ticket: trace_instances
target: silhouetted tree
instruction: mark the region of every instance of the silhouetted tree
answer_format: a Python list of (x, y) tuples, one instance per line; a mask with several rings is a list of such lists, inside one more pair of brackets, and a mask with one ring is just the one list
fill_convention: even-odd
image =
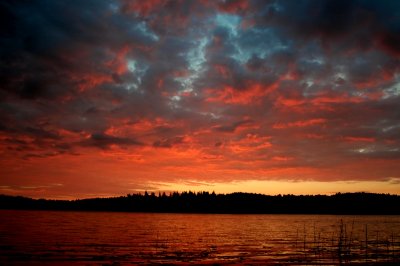
[(0, 209), (30, 209), (53, 210), (76, 210), (154, 212), (181, 212), (204, 213), (291, 213), (348, 214), (400, 214), (400, 196), (387, 194), (359, 193), (338, 193), (332, 196), (322, 195), (282, 195), (272, 196), (259, 194), (243, 193), (220, 194), (205, 192), (199, 192), (195, 193), (191, 191), (179, 193), (174, 191), (167, 196), (165, 192), (156, 194), (145, 191), (144, 194), (129, 194), (125, 197), (99, 198), (76, 200), (69, 201), (65, 200), (49, 200), (41, 199), (37, 200), (24, 197), (0, 195)]

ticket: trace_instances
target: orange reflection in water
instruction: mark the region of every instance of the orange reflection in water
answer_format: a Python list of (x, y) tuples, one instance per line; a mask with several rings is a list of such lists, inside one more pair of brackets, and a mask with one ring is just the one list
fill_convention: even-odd
[(323, 264), (330, 263), (339, 263), (341, 259), (351, 262), (397, 262), (400, 254), (400, 239), (399, 216), (341, 216), (319, 215), (231, 215), (124, 213), (86, 212), (11, 211), (2, 210), (0, 225), (0, 262), (6, 264), (18, 263), (31, 264), (39, 264), (44, 263), (56, 265), (72, 263), (160, 263), (179, 264), (191, 263), (195, 264), (260, 263), (277, 263), (303, 265), (311, 263)]

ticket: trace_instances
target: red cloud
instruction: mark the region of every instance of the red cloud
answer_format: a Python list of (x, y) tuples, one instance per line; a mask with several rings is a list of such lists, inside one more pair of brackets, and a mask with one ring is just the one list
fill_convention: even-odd
[(229, 1), (224, 1), (219, 4), (219, 10), (224, 12), (231, 13), (235, 13), (246, 10), (249, 8), (249, 1), (247, 0), (231, 0)]
[(272, 160), (279, 161), (285, 161), (283, 162), (289, 161), (294, 159), (293, 157), (283, 156), (276, 156), (272, 157)]
[(126, 56), (130, 51), (131, 49), (132, 48), (126, 45), (115, 53), (115, 55), (113, 59), (105, 63), (106, 67), (113, 69), (115, 73), (119, 74), (119, 75), (123, 74), (127, 71), (127, 67)]
[(247, 134), (246, 137), (241, 139), (237, 141), (232, 141), (228, 146), (228, 148), (232, 153), (237, 154), (241, 154), (252, 153), (258, 150), (272, 147), (272, 145), (270, 141), (271, 137), (267, 136), (261, 136), (254, 134)]
[(122, 8), (123, 12), (133, 12), (131, 11), (137, 12), (142, 16), (147, 16), (155, 11), (160, 9), (164, 6), (167, 1), (165, 0), (156, 0), (136, 1), (124, 0), (123, 2), (124, 4)]
[(276, 90), (279, 85), (279, 81), (267, 86), (257, 83), (251, 85), (243, 90), (236, 89), (230, 86), (225, 86), (222, 90), (218, 89), (207, 89), (206, 94), (211, 97), (206, 98), (206, 102), (218, 102), (228, 104), (246, 105), (251, 104), (260, 103), (263, 97)]
[(279, 96), (276, 98), (275, 105), (278, 109), (281, 109), (287, 111), (301, 113), (307, 113), (314, 112), (317, 110), (335, 112), (337, 108), (336, 107), (342, 104), (357, 104), (373, 100), (376, 100), (381, 98), (383, 94), (382, 92), (363, 92), (357, 96), (349, 95), (345, 93), (335, 93), (322, 91), (317, 95), (310, 97), (305, 97), (302, 95), (296, 95), (288, 97), (286, 96)]
[(326, 121), (326, 119), (318, 118), (317, 119), (313, 119), (307, 120), (298, 121), (286, 123), (275, 123), (273, 126), (274, 129), (283, 129), (293, 127), (304, 127), (311, 126), (319, 124), (324, 124)]
[(110, 121), (114, 124), (108, 128), (105, 132), (107, 134), (120, 137), (123, 137), (135, 135), (146, 136), (150, 136), (157, 133), (156, 130), (162, 128), (174, 128), (183, 126), (183, 121), (168, 121), (162, 118), (148, 119), (141, 119), (137, 121), (132, 121), (128, 118), (124, 119)]
[[(214, 65), (214, 68), (218, 74), (222, 76), (224, 78), (229, 78), (227, 77), (231, 76), (231, 72), (229, 68), (223, 65), (216, 64), (218, 65)], [(214, 38), (216, 38), (215, 36)]]
[[(77, 73), (70, 75), (70, 79), (76, 83), (77, 88), (79, 92), (81, 92), (95, 88), (95, 87), (105, 83), (112, 82), (113, 80), (111, 75), (109, 74), (101, 73), (97, 73), (93, 72), (93, 73), (88, 72), (86, 73)], [(71, 95), (66, 95), (64, 100), (68, 100), (71, 99)]]
[(369, 137), (354, 137), (348, 136), (343, 138), (345, 139), (343, 140), (350, 142), (375, 142), (376, 140), (375, 138)]

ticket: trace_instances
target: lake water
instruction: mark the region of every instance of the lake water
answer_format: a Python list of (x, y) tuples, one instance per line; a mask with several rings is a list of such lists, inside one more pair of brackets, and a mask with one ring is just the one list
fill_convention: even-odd
[(304, 265), (377, 262), (391, 264), (400, 263), (400, 216), (354, 216), (320, 215), (235, 215), (203, 214), (175, 214), (79, 212), (27, 211), (0, 210), (0, 265), (116, 265), (153, 264), (273, 264)]

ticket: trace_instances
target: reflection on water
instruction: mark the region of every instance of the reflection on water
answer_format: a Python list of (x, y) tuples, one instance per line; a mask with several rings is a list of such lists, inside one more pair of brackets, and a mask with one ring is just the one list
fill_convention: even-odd
[(204, 214), (160, 214), (136, 213), (23, 211), (0, 210), (0, 264), (24, 265), (29, 264), (44, 265), (94, 264), (103, 265), (118, 265), (144, 263), (193, 264), (262, 264), (275, 263), (292, 265), (311, 264), (366, 263), (399, 263), (400, 247), (400, 216), (341, 216), (319, 215), (226, 215)]

